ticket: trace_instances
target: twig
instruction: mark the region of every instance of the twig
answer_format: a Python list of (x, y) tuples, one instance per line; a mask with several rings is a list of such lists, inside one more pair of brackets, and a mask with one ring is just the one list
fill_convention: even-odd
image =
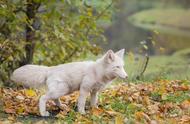
[(145, 59), (146, 61), (144, 65), (142, 66), (144, 66), (142, 71), (141, 72), (136, 78), (137, 79), (139, 80), (141, 76), (142, 78), (142, 76), (146, 70), (149, 60), (149, 56), (148, 55), (144, 56), (147, 58)]
[[(112, 0), (110, 4), (98, 15), (96, 16), (95, 20), (97, 20), (110, 8), (113, 4), (113, 0)], [(90, 27), (88, 27), (86, 33), (87, 38), (90, 30)]]
[(110, 8), (113, 4), (113, 0), (112, 0), (110, 4), (97, 16), (96, 15), (96, 20), (97, 20)]

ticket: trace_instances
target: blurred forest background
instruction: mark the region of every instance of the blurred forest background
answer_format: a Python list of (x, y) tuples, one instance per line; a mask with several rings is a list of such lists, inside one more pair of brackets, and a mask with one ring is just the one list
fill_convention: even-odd
[[(125, 48), (127, 52), (126, 57), (126, 69), (130, 76), (130, 80), (136, 79), (140, 74), (142, 80), (149, 80), (163, 78), (189, 79), (190, 71), (190, 22), (189, 24), (190, 16), (190, 0), (112, 0), (51, 0), (0, 0), (0, 65), (0, 83), (8, 84), (10, 75), (14, 69), (26, 64), (33, 63), (33, 64), (54, 65), (74, 61), (88, 59), (95, 59), (97, 55), (109, 49), (117, 50), (121, 48)], [(148, 56), (149, 62), (147, 62), (147, 57)]]

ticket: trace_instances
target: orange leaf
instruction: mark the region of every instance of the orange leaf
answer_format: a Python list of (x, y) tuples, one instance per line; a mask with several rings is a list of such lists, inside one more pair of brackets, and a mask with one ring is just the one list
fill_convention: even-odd
[(92, 114), (98, 116), (103, 113), (103, 109), (93, 107), (92, 110)]
[(151, 120), (148, 115), (143, 112), (137, 112), (135, 113), (135, 117), (137, 120), (141, 120), (143, 117), (146, 121), (150, 122)]
[(190, 100), (186, 100), (182, 102), (180, 106), (182, 109), (186, 109), (190, 108)]

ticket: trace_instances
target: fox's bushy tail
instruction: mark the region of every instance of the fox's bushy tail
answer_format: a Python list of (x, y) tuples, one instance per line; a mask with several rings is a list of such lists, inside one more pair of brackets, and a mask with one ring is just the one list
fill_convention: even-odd
[(30, 87), (38, 87), (44, 84), (45, 84), (46, 80), (49, 70), (50, 67), (45, 66), (33, 65), (27, 65), (23, 66), (19, 68), (14, 71), (11, 77), (11, 80), (17, 83), (19, 83), (25, 86)]

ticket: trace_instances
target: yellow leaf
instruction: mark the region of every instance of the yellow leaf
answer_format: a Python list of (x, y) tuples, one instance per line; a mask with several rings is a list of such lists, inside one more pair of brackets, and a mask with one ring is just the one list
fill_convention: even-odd
[(120, 114), (118, 114), (115, 118), (115, 124), (123, 124), (124, 122), (124, 117)]
[(161, 53), (164, 53), (165, 52), (165, 48), (161, 47), (159, 49)]
[(167, 100), (167, 94), (165, 93), (163, 93), (161, 97), (163, 101), (164, 100)]
[(131, 52), (128, 53), (129, 59), (129, 60), (133, 62), (134, 60), (134, 54)]
[(151, 41), (153, 46), (157, 45), (155, 44), (157, 43), (153, 40)]
[(18, 115), (19, 114), (23, 113), (25, 109), (23, 108), (25, 107), (19, 107), (17, 110)]
[(147, 50), (148, 48), (148, 46), (147, 45), (143, 45), (144, 49)]
[(141, 120), (141, 119), (143, 116), (143, 112), (137, 112), (135, 113), (135, 117), (137, 120)]
[(35, 91), (31, 89), (29, 89), (25, 90), (26, 97), (27, 96), (31, 97), (36, 96), (36, 92)]
[(158, 35), (160, 33), (156, 30), (153, 31), (153, 32)]

